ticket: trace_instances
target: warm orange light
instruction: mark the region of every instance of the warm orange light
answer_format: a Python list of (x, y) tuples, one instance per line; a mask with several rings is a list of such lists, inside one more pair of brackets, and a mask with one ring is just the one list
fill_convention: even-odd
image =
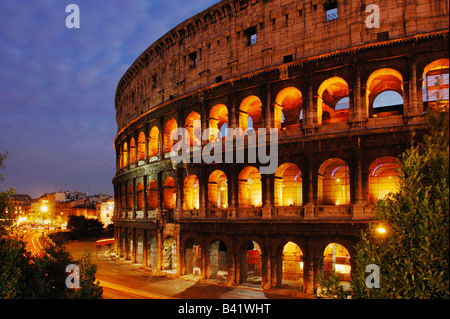
[(377, 233), (380, 235), (385, 235), (387, 231), (385, 227), (383, 225), (379, 225), (376, 229)]

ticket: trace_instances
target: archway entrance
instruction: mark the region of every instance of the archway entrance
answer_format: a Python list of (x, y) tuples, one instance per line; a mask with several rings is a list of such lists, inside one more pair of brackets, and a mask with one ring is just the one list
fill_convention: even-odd
[(209, 278), (223, 281), (227, 281), (228, 275), (227, 247), (223, 241), (219, 240), (215, 240), (211, 242), (209, 250)]
[(332, 272), (334, 272), (341, 276), (342, 282), (345, 286), (350, 284), (351, 276), (350, 255), (347, 249), (343, 246), (337, 243), (330, 243), (325, 247), (323, 255), (323, 275), (325, 279), (329, 277)]
[(184, 260), (185, 274), (187, 275), (200, 276), (201, 272), (201, 248), (198, 242), (193, 238), (189, 238), (184, 245)]
[(174, 238), (169, 236), (164, 240), (163, 255), (164, 256), (163, 261), (163, 270), (167, 272), (176, 273), (177, 259), (176, 242)]
[(262, 285), (262, 262), (261, 257), (262, 255), (260, 247), (258, 243), (254, 241), (248, 241), (243, 243), (241, 247), (240, 262), (240, 283), (243, 284), (243, 283), (255, 285)]
[(293, 242), (289, 242), (284, 245), (282, 253), (282, 284), (281, 282), (283, 288), (297, 288), (302, 289), (303, 285), (303, 255), (302, 251), (298, 245)]

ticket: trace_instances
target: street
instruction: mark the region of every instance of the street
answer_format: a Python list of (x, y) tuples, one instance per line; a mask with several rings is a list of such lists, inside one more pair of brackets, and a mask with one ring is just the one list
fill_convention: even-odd
[(97, 272), (96, 277), (103, 288), (103, 298), (108, 299), (170, 299), (174, 298), (179, 299), (278, 299), (307, 298), (302, 293), (286, 290), (278, 289), (274, 289), (268, 292), (256, 286), (236, 287), (230, 287), (224, 284), (218, 284), (210, 280), (194, 281), (187, 278), (175, 278), (171, 276), (161, 275), (155, 276), (149, 269), (136, 264), (132, 264), (128, 261), (119, 260), (109, 257), (105, 253), (108, 248), (98, 251), (94, 241), (88, 242), (74, 242), (65, 244), (66, 249), (71, 253), (74, 259), (78, 259), (86, 252), (91, 252), (93, 263), (97, 265)]

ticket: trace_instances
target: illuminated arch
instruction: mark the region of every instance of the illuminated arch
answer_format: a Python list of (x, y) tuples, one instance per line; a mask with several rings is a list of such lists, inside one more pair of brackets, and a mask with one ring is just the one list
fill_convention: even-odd
[(199, 181), (196, 175), (189, 175), (184, 179), (183, 198), (183, 209), (198, 209), (199, 207), (200, 190), (199, 185)]
[(320, 85), (318, 90), (317, 109), (318, 125), (348, 121), (348, 101), (346, 107), (342, 105), (337, 105), (340, 101), (349, 96), (349, 90), (347, 82), (342, 77), (335, 76), (326, 80)]
[(295, 87), (286, 87), (280, 91), (277, 95), (275, 99), (274, 110), (274, 125), (277, 129), (282, 127), (283, 117), (284, 115), (284, 121), (283, 126), (288, 129), (296, 126), (294, 125), (299, 125), (300, 114), (302, 110), (303, 106), (302, 93)]
[(303, 288), (303, 271), (304, 267), (303, 258), (303, 253), (299, 246), (295, 243), (290, 241), (283, 246), (282, 255), (282, 285), (287, 286), (293, 288)]
[(149, 138), (149, 157), (157, 156), (159, 153), (159, 130), (157, 126), (153, 126), (150, 131)]
[(145, 133), (141, 131), (138, 137), (138, 161), (144, 160), (145, 158), (145, 138), (146, 140)]
[(218, 208), (224, 208), (228, 207), (228, 193), (227, 176), (223, 171), (219, 170), (214, 170), (216, 171), (212, 172), (208, 180), (208, 202), (211, 207)]
[[(388, 91), (393, 91), (401, 95), (402, 99), (404, 94), (403, 89), (403, 78), (401, 74), (397, 71), (393, 69), (389, 68), (384, 68), (374, 71), (368, 78), (366, 84), (366, 110), (370, 117), (379, 116), (383, 116), (384, 111), (393, 112), (389, 109), (384, 110), (383, 108), (374, 111), (374, 101), (377, 96), (382, 93)], [(399, 112), (403, 113), (403, 110), (399, 110)], [(391, 113), (386, 114), (390, 115)]]
[(133, 208), (133, 185), (129, 184), (131, 185), (128, 185), (127, 202), (127, 209), (131, 211)]
[(136, 190), (137, 196), (136, 201), (137, 199), (136, 208), (138, 211), (142, 211), (143, 209), (143, 185), (140, 181), (137, 185)]
[(348, 167), (344, 161), (335, 157), (324, 162), (319, 168), (318, 187), (318, 198), (320, 203), (326, 205), (335, 205), (350, 204), (350, 176)]
[(176, 121), (172, 116), (166, 123), (164, 129), (164, 153), (170, 153), (171, 150), (173, 145), (176, 141), (172, 140), (171, 139), (171, 135), (172, 131), (178, 128), (178, 125)]
[(243, 169), (239, 175), (238, 181), (239, 199), (239, 207), (258, 207), (262, 206), (262, 191), (261, 176), (258, 169), (252, 166), (248, 166)]
[(323, 255), (323, 274), (324, 278), (328, 278), (328, 277), (332, 272), (336, 272), (342, 277), (343, 281), (347, 282), (351, 280), (351, 270), (350, 259), (351, 257), (349, 251), (343, 245), (336, 243), (330, 243), (325, 247)]
[(194, 133), (194, 121), (199, 121), (201, 120), (201, 116), (197, 112), (193, 111), (189, 113), (189, 114), (186, 118), (185, 124), (185, 128), (189, 131), (190, 139), (190, 146), (200, 146), (201, 144), (201, 124), (196, 127), (196, 131)]
[(438, 99), (443, 103), (448, 105), (449, 101), (449, 59), (440, 59), (434, 61), (426, 66), (424, 70), (422, 75), (423, 99), (424, 102), (433, 102), (433, 106)]
[(135, 139), (133, 138), (131, 138), (130, 143), (130, 155), (129, 160), (130, 164), (134, 164), (135, 163), (136, 153), (136, 148)]
[[(220, 131), (224, 125), (228, 128), (228, 111), (227, 107), (223, 104), (218, 104), (214, 106), (211, 109), (209, 117), (209, 128), (212, 129), (217, 129)], [(212, 134), (211, 133), (210, 140), (212, 139), (214, 135)]]
[(169, 176), (165, 180), (163, 184), (163, 208), (166, 209), (170, 210), (175, 209), (176, 205), (176, 198), (177, 194), (176, 190), (176, 186), (174, 178)]
[(399, 181), (399, 174), (397, 170), (400, 168), (400, 165), (395, 157), (390, 156), (386, 156), (377, 159), (370, 165), (369, 170), (369, 202), (374, 203), (385, 196), (389, 193), (398, 191)]
[(122, 168), (128, 166), (128, 149), (127, 142), (124, 142), (122, 149)]
[(148, 185), (148, 209), (153, 210), (155, 210), (157, 207), (158, 193), (158, 187), (156, 181), (152, 180), (151, 180)]
[(252, 118), (253, 127), (255, 130), (263, 126), (261, 120), (262, 122), (262, 103), (260, 99), (256, 96), (250, 95), (243, 100), (240, 105), (239, 112), (239, 126), (242, 130), (246, 130), (249, 124), (248, 117)]
[(297, 165), (290, 163), (281, 164), (275, 173), (274, 182), (274, 206), (302, 206), (302, 174), (300, 170)]

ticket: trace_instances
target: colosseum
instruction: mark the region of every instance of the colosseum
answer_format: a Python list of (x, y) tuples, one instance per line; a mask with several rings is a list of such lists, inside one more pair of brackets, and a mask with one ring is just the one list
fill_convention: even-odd
[[(413, 129), (419, 134), (425, 130), (424, 113), (437, 101), (449, 100), (449, 2), (444, 0), (397, 1), (333, 0), (223, 0), (174, 27), (144, 51), (120, 79), (115, 96), (116, 119), (118, 131), (114, 141), (117, 168), (113, 181), (116, 204), (114, 216), (115, 251), (121, 258), (148, 268), (156, 274), (168, 274), (218, 282), (223, 284), (292, 289), (313, 295), (318, 287), (319, 275), (326, 276), (333, 269), (342, 275), (345, 281), (350, 281), (355, 245), (364, 229), (374, 218), (374, 204), (379, 198), (396, 189), (398, 157), (406, 147)], [(250, 153), (244, 152), (244, 160), (205, 162), (194, 158), (198, 150), (224, 158), (226, 148), (206, 149), (207, 145), (222, 145), (231, 140), (235, 152), (252, 148), (251, 136), (270, 135), (261, 128), (277, 128), (277, 167), (272, 174), (260, 173), (268, 162), (249, 160)], [(172, 147), (181, 136), (170, 135), (175, 128), (185, 128), (190, 136), (191, 159), (178, 163), (171, 160)], [(209, 128), (216, 129), (210, 138), (197, 138)], [(245, 141), (237, 147), (237, 139)]]

